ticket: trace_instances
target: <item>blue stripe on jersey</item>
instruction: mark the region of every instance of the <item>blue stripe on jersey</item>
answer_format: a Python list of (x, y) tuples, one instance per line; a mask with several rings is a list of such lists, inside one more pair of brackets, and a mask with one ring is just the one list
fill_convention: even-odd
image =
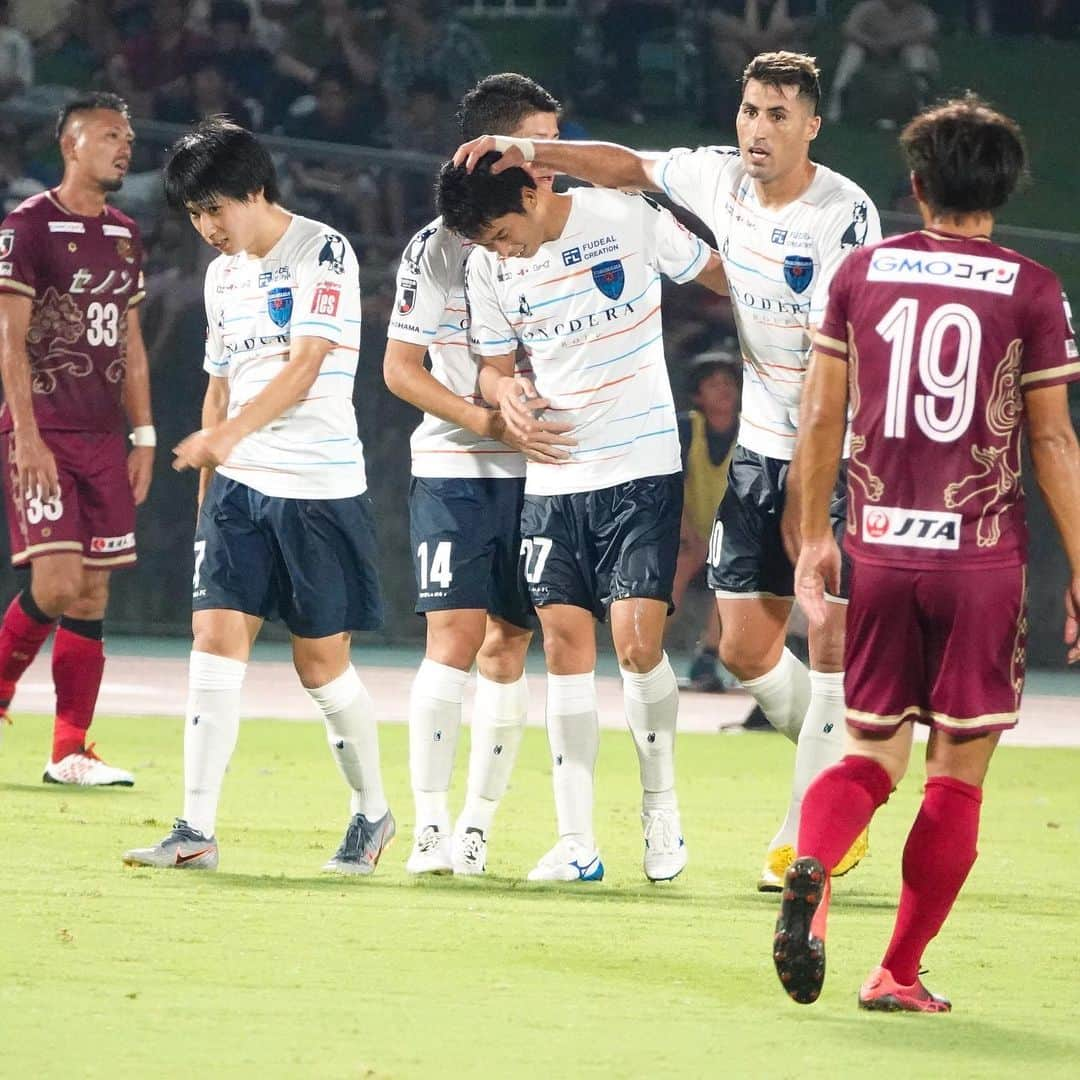
[(573, 452), (575, 457), (587, 453), (593, 453), (610, 449), (628, 446), (632, 444), (639, 439), (662, 435), (669, 434), (675, 431), (676, 427), (669, 427), (667, 428), (649, 432), (635, 436), (635, 438), (619, 442), (581, 450), (577, 450)]
[[(335, 370), (319, 372), (315, 377), (316, 380), (324, 376), (333, 375), (345, 376), (351, 378), (355, 378), (356, 372), (348, 370)], [(260, 379), (249, 379), (244, 381), (248, 385), (259, 385), (271, 382), (276, 376)], [(283, 364), (282, 370), (285, 370)]]
[(637, 413), (611, 419), (605, 422), (610, 423), (620, 422), (640, 418), (648, 415), (653, 411), (669, 409), (673, 407), (666, 404), (662, 404), (653, 406), (649, 409)]
[(657, 334), (652, 338), (642, 343), (630, 350), (604, 361), (584, 366), (581, 370), (588, 370), (609, 365), (627, 357), (661, 340), (662, 340), (662, 332)]
[[(533, 310), (542, 307), (568, 300), (578, 296), (585, 295), (592, 292), (592, 288), (585, 289), (555, 297), (532, 305)], [(518, 314), (520, 310), (516, 309), (503, 308), (504, 314)]]
[(307, 320), (294, 324), (292, 328), (294, 334), (298, 327), (305, 326), (317, 326), (326, 328), (335, 331), (335, 333), (340, 333), (340, 326), (323, 321), (315, 320)]
[(698, 238), (698, 247), (694, 256), (684, 269), (677, 274), (671, 276), (677, 283), (699, 260), (703, 252), (704, 245), (702, 241)]
[(357, 318), (353, 319), (351, 318), (347, 318), (343, 321), (348, 324), (361, 324), (362, 320), (361, 318)]
[(439, 329), (444, 328), (456, 331), (461, 331), (462, 329), (460, 325), (456, 324), (441, 323), (437, 325)]
[(227, 360), (215, 360), (205, 356), (205, 362), (214, 366), (223, 367), (228, 367), (229, 361)]
[[(354, 459), (335, 461), (314, 461), (310, 462), (294, 460), (278, 461), (261, 461), (256, 463), (260, 467), (267, 467), (286, 466), (291, 469), (298, 467), (312, 467), (319, 468), (327, 466), (355, 466), (359, 459)], [(228, 467), (245, 467), (242, 461), (230, 462)]]
[(679, 201), (674, 195), (672, 191), (667, 184), (666, 180), (666, 176), (669, 168), (673, 160), (669, 157), (665, 160), (659, 181), (662, 189), (666, 195), (674, 201)]
[(309, 440), (307, 444), (312, 445), (346, 442), (355, 445), (360, 445), (360, 440), (349, 436), (331, 438), (315, 440)]
[(508, 344), (512, 344), (516, 345), (519, 342), (517, 336), (513, 337), (498, 339), (493, 339), (478, 341), (477, 344), (483, 346)]
[(783, 280), (774, 278), (763, 272), (753, 267), (737, 262), (728, 255), (724, 261), (739, 269), (756, 275), (763, 278), (776, 286), (784, 284)]

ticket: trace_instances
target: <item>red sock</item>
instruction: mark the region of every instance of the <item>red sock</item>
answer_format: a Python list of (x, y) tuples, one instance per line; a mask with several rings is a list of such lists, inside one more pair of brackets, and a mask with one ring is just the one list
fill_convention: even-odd
[[(57, 707), (54, 728), (52, 759), (55, 763), (69, 754), (77, 752), (84, 747), (86, 733), (91, 723), (104, 669), (103, 643), (100, 636), (87, 636), (72, 629), (68, 620), (64, 619), (57, 630), (52, 653), (52, 673), (55, 686)], [(100, 635), (101, 621), (77, 623), (80, 629), (88, 628)]]
[(981, 789), (951, 777), (940, 776), (927, 779), (922, 805), (907, 839), (903, 855), (903, 884), (894, 932), (882, 963), (901, 985), (912, 985), (917, 978), (922, 955), (945, 921), (975, 861), (982, 793)]
[[(20, 592), (11, 602), (0, 624), (0, 704), (9, 704), (18, 680), (36, 656), (55, 625), (55, 620), (41, 621), (44, 616), (29, 597)], [(27, 613), (27, 600), (33, 613)]]
[(819, 774), (809, 786), (802, 802), (798, 843), (798, 855), (815, 857), (829, 870), (837, 864), (870, 821), (877, 808), (886, 802), (892, 790), (892, 781), (883, 767), (870, 758), (848, 754), (841, 761)]

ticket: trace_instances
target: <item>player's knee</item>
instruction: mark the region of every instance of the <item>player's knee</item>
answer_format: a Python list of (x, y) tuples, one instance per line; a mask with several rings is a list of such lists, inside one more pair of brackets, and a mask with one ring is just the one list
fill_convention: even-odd
[(484, 641), (484, 623), (473, 618), (453, 618), (454, 613), (440, 612), (437, 620), (429, 613), (425, 655), (427, 659), (443, 665), (465, 671), (470, 669), (479, 652)]
[(628, 671), (641, 674), (649, 672), (655, 669), (662, 659), (663, 652), (661, 643), (655, 642), (634, 641), (623, 645), (616, 647), (620, 667)]
[(80, 574), (51, 574), (47, 578), (33, 582), (32, 593), (35, 602), (40, 609), (47, 614), (55, 616), (66, 613), (76, 618), (86, 618), (71, 610), (80, 597), (82, 583)]
[(514, 682), (520, 677), (524, 669), (525, 658), (531, 634), (520, 630), (510, 631), (496, 624), (491, 626), (477, 655), (477, 666), (481, 674), (489, 680), (502, 683)]

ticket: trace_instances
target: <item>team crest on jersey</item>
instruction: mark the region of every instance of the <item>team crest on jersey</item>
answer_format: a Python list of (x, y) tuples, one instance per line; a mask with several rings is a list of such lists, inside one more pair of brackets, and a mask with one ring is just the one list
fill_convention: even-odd
[(0, 230), (0, 259), (6, 258), (12, 251), (14, 246), (15, 238), (14, 230), (10, 229)]
[(116, 241), (116, 246), (117, 254), (127, 262), (131, 263), (134, 261), (132, 239), (125, 237), (119, 237)]
[(333, 272), (337, 274), (345, 273), (345, 243), (340, 235), (327, 233), (318, 257), (318, 263), (320, 267), (326, 266)]
[(290, 320), (293, 308), (293, 297), (291, 288), (285, 287), (278, 287), (270, 290), (267, 295), (267, 309), (269, 316), (274, 324), (279, 327), (285, 327)]
[(400, 298), (398, 302), (397, 309), (398, 314), (405, 315), (410, 313), (413, 309), (415, 302), (417, 286), (417, 281), (402, 278), (400, 282)]
[(814, 264), (813, 259), (807, 256), (789, 255), (784, 258), (783, 271), (785, 280), (788, 285), (795, 293), (800, 294), (806, 291), (812, 280), (814, 272)]
[(852, 213), (852, 220), (842, 236), (841, 241), (841, 248), (860, 247), (865, 244), (868, 228), (868, 210), (866, 201), (860, 201), (853, 204)]
[(621, 260), (608, 260), (593, 266), (591, 270), (594, 283), (605, 296), (612, 300), (617, 300), (621, 295), (625, 282), (625, 272)]

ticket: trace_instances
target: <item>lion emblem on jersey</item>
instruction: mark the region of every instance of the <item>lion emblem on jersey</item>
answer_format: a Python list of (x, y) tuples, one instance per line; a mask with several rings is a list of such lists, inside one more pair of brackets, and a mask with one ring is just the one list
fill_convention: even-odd
[(330, 271), (336, 274), (343, 274), (345, 270), (345, 243), (342, 237), (336, 234), (327, 233), (318, 257), (318, 264), (320, 268), (324, 266), (328, 267)]
[(865, 244), (868, 230), (868, 207), (865, 201), (855, 202), (852, 211), (852, 220), (841, 237), (841, 249), (860, 247)]

